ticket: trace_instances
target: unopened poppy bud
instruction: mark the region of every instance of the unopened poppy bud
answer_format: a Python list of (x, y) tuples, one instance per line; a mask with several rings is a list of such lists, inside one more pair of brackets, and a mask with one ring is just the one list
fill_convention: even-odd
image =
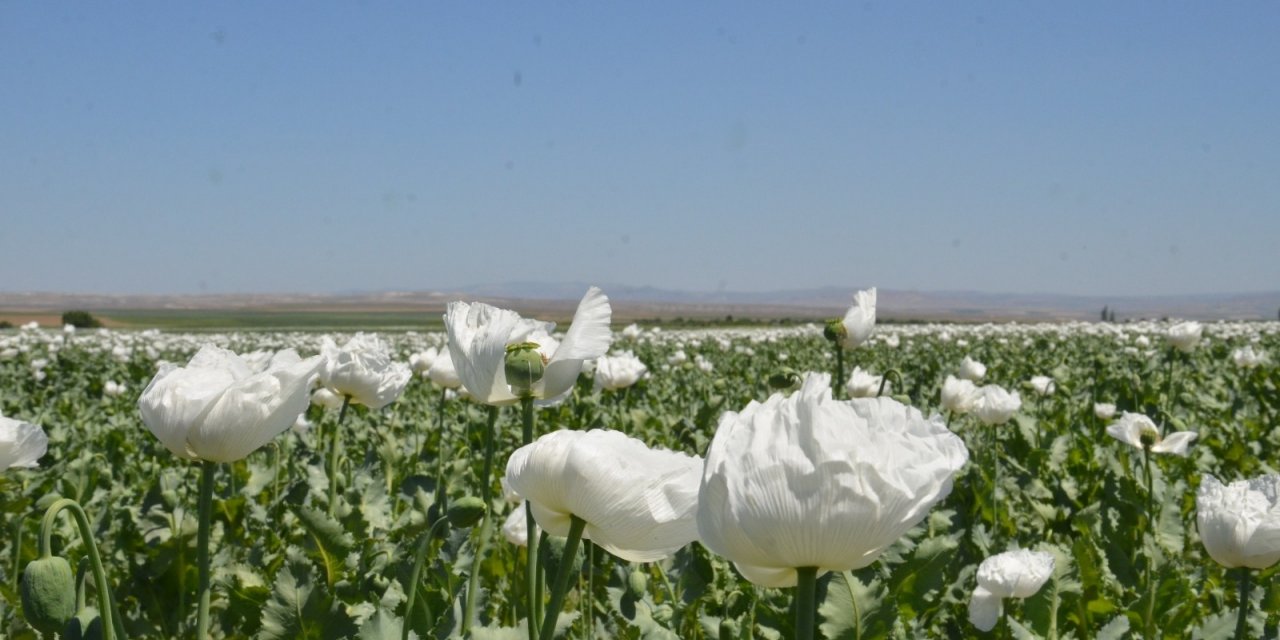
[(508, 384), (519, 393), (527, 392), (534, 385), (543, 378), (546, 362), (538, 350), (539, 344), (531, 342), (524, 342), (506, 346), (505, 367), (505, 373)]
[(24, 614), (28, 624), (42, 633), (50, 636), (62, 632), (66, 624), (76, 614), (76, 594), (74, 574), (68, 562), (60, 556), (46, 556), (26, 564), (21, 581), (21, 595)]
[(800, 374), (791, 368), (784, 368), (768, 377), (768, 385), (772, 390), (781, 391), (789, 391), (799, 387), (802, 381)]
[(824, 327), (823, 334), (828, 341), (835, 343), (840, 343), (847, 337), (848, 333), (847, 329), (844, 324), (842, 319), (834, 319), (827, 322)]
[(629, 574), (627, 583), (629, 594), (632, 598), (639, 600), (643, 598), (647, 589), (647, 582), (648, 576), (643, 570), (636, 569)]
[(473, 526), (483, 518), (486, 512), (485, 504), (481, 499), (473, 496), (467, 496), (459, 499), (451, 503), (446, 514), (451, 526), (458, 528), (468, 528)]
[(67, 624), (62, 633), (63, 640), (101, 640), (104, 636), (101, 617), (97, 609), (90, 606), (86, 606), (78, 612)]

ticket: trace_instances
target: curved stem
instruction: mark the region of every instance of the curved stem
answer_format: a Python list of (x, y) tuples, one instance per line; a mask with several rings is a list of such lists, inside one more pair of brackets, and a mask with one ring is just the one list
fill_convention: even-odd
[(491, 517), (493, 501), (492, 472), (495, 442), (495, 432), (499, 411), (498, 406), (489, 406), (486, 429), (483, 435), (485, 450), (485, 455), (480, 482), (481, 495), (486, 507), (485, 514), (477, 533), (478, 539), (468, 582), (467, 599), (463, 614), (461, 633), (465, 638), (475, 619), (476, 601), (478, 597), (480, 569), (487, 549), (491, 526)]
[(351, 395), (344, 395), (343, 405), (340, 410), (338, 420), (331, 435), (330, 450), (329, 480), (330, 482), (328, 500), (328, 516), (334, 516), (336, 511), (336, 502), (338, 487), (338, 459), (339, 443), (341, 439), (341, 428), (351, 400)]
[[(538, 550), (538, 536), (532, 535), (536, 525), (529, 503), (526, 499), (525, 508), (526, 531), (529, 532), (527, 560), (525, 569), (526, 587), (526, 605), (529, 624), (527, 625), (529, 640), (537, 640), (537, 631), (536, 618), (539, 602), (537, 565), (539, 561)], [(522, 420), (522, 444), (527, 445), (533, 441), (534, 427), (534, 397), (526, 396), (520, 399)]]
[(218, 464), (210, 461), (202, 461), (198, 513), (199, 518), (197, 547), (198, 561), (198, 612), (196, 638), (201, 639), (208, 637), (210, 603), (211, 599), (210, 572), (210, 533), (212, 514), (212, 497), (214, 485), (214, 477)]
[(797, 640), (813, 640), (817, 604), (816, 597), (817, 567), (802, 567), (797, 569), (796, 618), (795, 632)]
[[(406, 592), (407, 598), (401, 640), (408, 640), (410, 631), (412, 616), (419, 584), (421, 573), (429, 547), (437, 532), (438, 528), (449, 520), (442, 514), (437, 522), (433, 524), (419, 545), (415, 555), (415, 559), (409, 583)], [(430, 623), (430, 612), (428, 611), (428, 623)]]
[(881, 383), (878, 388), (876, 396), (878, 397), (883, 394), (890, 377), (894, 377), (899, 386), (900, 392), (904, 389), (903, 379), (900, 371), (896, 369), (890, 369), (882, 375)]
[(41, 525), (39, 549), (42, 558), (52, 555), (52, 540), (53, 526), (59, 513), (65, 509), (71, 511), (76, 522), (90, 562), (93, 570), (96, 587), (101, 601), (104, 638), (110, 640), (114, 638), (125, 639), (123, 627), (110, 592), (106, 573), (101, 560), (91, 526), (87, 516), (78, 502), (68, 498), (63, 498), (54, 502), (46, 512)]
[(571, 526), (561, 559), (551, 596), (538, 638), (542, 640), (551, 640), (554, 636), (555, 627), (558, 619), (573, 569), (574, 562), (586, 522), (574, 514), (571, 518)]
[(1240, 599), (1237, 623), (1234, 637), (1239, 640), (1247, 637), (1247, 626), (1248, 610), (1250, 602), (1250, 595), (1252, 584), (1252, 571), (1247, 567), (1240, 567)]

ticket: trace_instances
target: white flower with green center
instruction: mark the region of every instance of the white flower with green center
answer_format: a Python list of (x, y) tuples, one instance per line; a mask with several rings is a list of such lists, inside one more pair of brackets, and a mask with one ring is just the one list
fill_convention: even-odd
[(1194, 432), (1177, 432), (1162, 437), (1159, 427), (1148, 417), (1143, 414), (1124, 412), (1118, 421), (1107, 427), (1107, 434), (1114, 438), (1140, 449), (1147, 449), (1153, 453), (1168, 453), (1186, 457), (1189, 445), (1199, 436)]
[(1001, 553), (986, 559), (980, 564), (977, 574), (977, 586), (972, 594), (969, 606), (970, 622), (981, 631), (989, 631), (995, 627), (1002, 612), (1003, 598), (1017, 598), (1024, 599), (1036, 594), (1053, 574), (1055, 562), (1051, 553), (1037, 552), (1023, 549)]

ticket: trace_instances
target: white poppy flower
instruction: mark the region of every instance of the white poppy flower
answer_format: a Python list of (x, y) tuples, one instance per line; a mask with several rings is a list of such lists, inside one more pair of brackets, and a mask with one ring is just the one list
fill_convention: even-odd
[(412, 371), (406, 363), (393, 362), (388, 345), (375, 334), (358, 333), (340, 347), (327, 336), (322, 343), (321, 350), (324, 361), (320, 374), (321, 383), (341, 396), (350, 396), (352, 402), (365, 405), (372, 409), (380, 409), (399, 398), (412, 376)]
[(0, 416), (0, 472), (12, 468), (34, 468), (38, 466), (37, 462), (47, 451), (48, 439), (42, 428), (33, 424)]
[(647, 374), (647, 368), (641, 360), (630, 350), (622, 353), (610, 356), (602, 356), (596, 360), (594, 376), (594, 384), (596, 389), (616, 390), (626, 388), (635, 384)]
[(446, 389), (457, 389), (463, 385), (459, 376), (448, 347), (443, 347), (439, 351), (426, 372), (426, 376), (430, 379), (433, 384)]
[(1021, 407), (1021, 397), (1016, 391), (1010, 392), (997, 385), (986, 385), (976, 390), (973, 412), (982, 423), (989, 425), (997, 425), (1007, 423)]
[(1002, 611), (1002, 599), (1011, 597), (1027, 598), (1038, 592), (1052, 575), (1054, 568), (1054, 558), (1049, 552), (1036, 552), (1023, 549), (1001, 553), (986, 559), (980, 564), (977, 574), (977, 586), (972, 595), (969, 606), (970, 622), (981, 631), (989, 631), (995, 627)]
[(1178, 432), (1162, 437), (1158, 426), (1148, 417), (1142, 414), (1124, 412), (1118, 421), (1107, 427), (1107, 433), (1114, 438), (1140, 449), (1148, 448), (1152, 453), (1169, 453), (1186, 457), (1189, 444), (1199, 436), (1194, 432)]
[(817, 567), (821, 572), (857, 569), (871, 564), (885, 549), (926, 516), (929, 509), (950, 493), (953, 476), (968, 460), (968, 452), (960, 438), (949, 432), (939, 417), (926, 419), (919, 411), (888, 398), (833, 401), (827, 374), (807, 374), (800, 390), (788, 396), (774, 394), (763, 403), (752, 401), (740, 412), (727, 412), (722, 416), (708, 453), (698, 503), (698, 531), (705, 546), (735, 563), (744, 576), (763, 587), (795, 586), (798, 568)]
[(1192, 321), (1178, 323), (1168, 328), (1166, 336), (1169, 343), (1177, 349), (1183, 352), (1192, 352), (1202, 340), (1203, 327), (1200, 323)]
[(1242, 481), (1233, 482), (1225, 486), (1211, 475), (1204, 475), (1197, 496), (1197, 527), (1204, 546), (1213, 559), (1226, 568), (1242, 567), (1265, 569), (1280, 561), (1280, 475), (1273, 474)]
[(986, 365), (967, 356), (962, 361), (959, 368), (958, 374), (961, 379), (968, 380), (976, 383), (985, 377), (987, 370)]
[(948, 374), (941, 391), (941, 406), (952, 413), (961, 414), (966, 414), (972, 411), (977, 398), (977, 387), (973, 382), (967, 379), (960, 379)]
[(266, 371), (256, 372), (235, 353), (213, 346), (204, 346), (183, 368), (165, 362), (141, 395), (138, 404), (143, 421), (168, 449), (180, 457), (218, 462), (230, 462), (242, 459), (290, 427), (308, 405), (310, 385), (325, 361), (319, 356), (301, 360), (296, 353), (278, 354)]
[(536, 522), (551, 535), (567, 536), (573, 515), (585, 521), (584, 536), (611, 553), (629, 561), (648, 562), (663, 559), (697, 538), (697, 525), (694, 518), (698, 500), (698, 478), (703, 466), (701, 458), (649, 447), (638, 440), (612, 430), (571, 431), (563, 430), (549, 433), (514, 451), (508, 462), (505, 476), (511, 489), (527, 499)]
[(315, 405), (334, 410), (340, 409), (344, 402), (343, 398), (329, 389), (322, 387), (315, 390), (311, 395), (310, 402)]
[(1109, 420), (1115, 416), (1117, 409), (1116, 404), (1106, 403), (1095, 403), (1093, 409), (1096, 417), (1102, 420)]
[(874, 328), (876, 319), (877, 288), (873, 287), (867, 290), (859, 291), (853, 295), (854, 303), (847, 311), (841, 322), (844, 328), (844, 333), (840, 340), (841, 346), (846, 349), (852, 349), (866, 342), (870, 337)]
[(1040, 375), (1031, 378), (1030, 383), (1032, 387), (1039, 395), (1044, 396), (1051, 395), (1056, 389), (1056, 383), (1051, 377)]
[(450, 302), (445, 315), (450, 353), (462, 384), (478, 402), (491, 405), (504, 405), (518, 403), (519, 397), (508, 385), (504, 371), (507, 345), (529, 342), (536, 343), (545, 363), (545, 373), (529, 390), (537, 399), (554, 400), (570, 391), (585, 361), (604, 356), (613, 337), (610, 330), (611, 310), (608, 299), (599, 288), (591, 287), (580, 302), (562, 342), (557, 342), (550, 334), (555, 324), (523, 319), (516, 312), (480, 303)]
[(1245, 368), (1254, 368), (1268, 363), (1270, 359), (1266, 352), (1259, 351), (1255, 351), (1252, 345), (1246, 345), (1245, 347), (1232, 351), (1232, 357), (1233, 361), (1238, 367)]
[[(883, 377), (871, 374), (860, 367), (855, 367), (849, 376), (846, 387), (849, 397), (856, 398), (874, 397), (878, 394)], [(891, 395), (891, 388), (890, 384), (885, 384), (885, 395)]]
[[(525, 503), (521, 500), (506, 518), (502, 527), (503, 536), (511, 544), (524, 547), (528, 547), (528, 534)], [(535, 523), (535, 536), (541, 532)]]

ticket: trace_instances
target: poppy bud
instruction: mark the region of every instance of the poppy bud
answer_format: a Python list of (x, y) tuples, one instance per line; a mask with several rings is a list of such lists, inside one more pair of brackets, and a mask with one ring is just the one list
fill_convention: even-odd
[(458, 528), (468, 528), (473, 526), (483, 518), (486, 512), (485, 504), (481, 499), (473, 496), (467, 496), (459, 499), (451, 503), (446, 514), (451, 526)]
[(827, 322), (824, 327), (823, 334), (828, 341), (839, 344), (847, 337), (848, 333), (847, 329), (844, 324), (842, 319), (834, 319)]
[(60, 556), (46, 556), (26, 564), (21, 581), (21, 594), (24, 614), (28, 624), (47, 636), (60, 632), (76, 612), (76, 595), (74, 574), (68, 562)]
[(799, 387), (802, 381), (800, 374), (791, 368), (784, 368), (768, 377), (768, 385), (772, 390), (779, 391), (786, 391), (793, 390)]

